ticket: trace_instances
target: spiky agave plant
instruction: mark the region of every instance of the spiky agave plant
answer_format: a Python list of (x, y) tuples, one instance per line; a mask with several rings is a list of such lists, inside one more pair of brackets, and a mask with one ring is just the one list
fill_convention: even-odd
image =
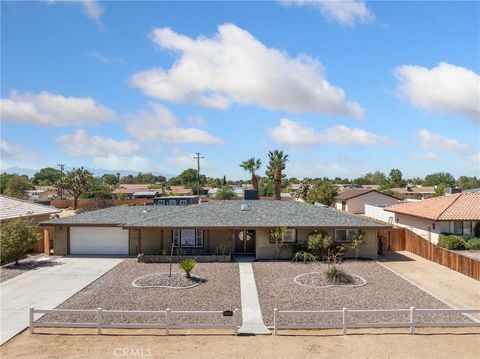
[(191, 271), (193, 270), (197, 263), (194, 259), (188, 258), (186, 258), (179, 262), (179, 266), (185, 273), (187, 278), (191, 278)]

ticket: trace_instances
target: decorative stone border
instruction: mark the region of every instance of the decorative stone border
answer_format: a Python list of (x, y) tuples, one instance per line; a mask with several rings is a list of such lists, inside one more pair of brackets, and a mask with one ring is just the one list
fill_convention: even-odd
[(299, 275), (294, 278), (294, 282), (299, 285), (307, 287), (323, 288), (338, 287), (352, 288), (364, 286), (367, 284), (367, 281), (362, 277), (355, 275), (351, 275), (351, 276), (359, 279), (363, 282), (359, 284), (333, 284), (324, 286), (316, 285), (311, 285), (300, 283), (298, 280), (299, 277), (309, 274), (323, 274), (322, 272), (318, 272), (314, 271), (315, 272), (310, 272), (304, 273)]
[[(231, 255), (173, 255), (172, 258), (172, 262), (177, 263), (186, 258), (194, 259), (197, 263), (220, 262), (231, 262)], [(170, 255), (152, 255), (140, 254), (136, 257), (138, 262), (147, 263), (170, 263)]]
[[(132, 286), (136, 288), (144, 289), (153, 288), (159, 288), (180, 289), (189, 289), (197, 286), (203, 282), (204, 281), (201, 277), (193, 275), (191, 275), (191, 277), (196, 279), (198, 281), (197, 282), (189, 286), (182, 287), (180, 286), (157, 285), (142, 286), (135, 283), (139, 280), (143, 278), (157, 274), (163, 274), (168, 275), (168, 272), (160, 272), (158, 273), (151, 273), (137, 278), (133, 281), (132, 282)], [(174, 274), (180, 274), (182, 273), (176, 272), (171, 273)]]

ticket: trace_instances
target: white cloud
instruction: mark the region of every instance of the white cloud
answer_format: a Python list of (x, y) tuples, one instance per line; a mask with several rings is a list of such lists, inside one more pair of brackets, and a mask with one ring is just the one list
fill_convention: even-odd
[(1, 162), (10, 161), (20, 161), (28, 159), (33, 159), (31, 158), (38, 156), (35, 152), (28, 150), (20, 144), (12, 143), (4, 140), (0, 140), (0, 156)]
[(123, 169), (125, 170), (149, 172), (154, 171), (159, 169), (149, 160), (141, 156), (121, 156), (114, 154), (110, 154), (103, 156), (98, 156), (93, 158), (93, 162), (95, 167), (100, 169), (113, 170)]
[(100, 20), (103, 13), (104, 12), (104, 8), (100, 6), (97, 0), (47, 0), (47, 3), (52, 4), (59, 3), (68, 4), (72, 4), (77, 3), (82, 5), (84, 14), (89, 18), (94, 21), (98, 24), (100, 24)]
[(411, 159), (414, 160), (422, 161), (424, 160), (433, 161), (440, 160), (440, 159), (437, 154), (436, 154), (433, 152), (422, 152), (420, 153), (415, 153), (410, 156)]
[(467, 155), (460, 158), (460, 162), (468, 169), (473, 171), (471, 172), (477, 175), (480, 171), (480, 152), (476, 153), (471, 153)]
[(289, 177), (293, 176), (298, 178), (309, 177), (313, 178), (326, 176), (331, 178), (347, 176), (349, 173), (348, 169), (336, 163), (327, 162), (321, 158), (312, 158), (308, 163), (304, 163), (292, 162), (287, 166), (286, 172)]
[(347, 117), (362, 118), (365, 112), (357, 102), (348, 102), (342, 89), (331, 85), (325, 78), (321, 64), (317, 60), (305, 55), (292, 58), (286, 53), (277, 49), (267, 47), (248, 32), (232, 24), (225, 24), (218, 27), (218, 34), (209, 38), (202, 36), (195, 39), (176, 33), (169, 28), (155, 28), (151, 35), (152, 39), (159, 47), (177, 52), (181, 55), (170, 69), (154, 68), (134, 74), (131, 79), (132, 86), (140, 88), (147, 95), (176, 103), (191, 103), (213, 108), (224, 109), (234, 103), (246, 105), (256, 105), (266, 109), (300, 112), (329, 113)]
[(17, 122), (30, 123), (49, 126), (58, 125), (78, 125), (88, 122), (108, 121), (113, 118), (114, 112), (110, 109), (102, 105), (97, 103), (91, 97), (66, 97), (45, 92), (36, 94), (28, 93), (21, 94), (15, 91), (11, 91), (10, 98), (0, 99), (0, 116), (2, 120), (7, 120)]
[(463, 116), (475, 123), (480, 124), (480, 76), (470, 69), (441, 62), (438, 66), (431, 69), (419, 66), (407, 65), (400, 66), (394, 69), (394, 74), (399, 82), (399, 94), (407, 99), (415, 106), (431, 112), (450, 114)]
[(373, 13), (367, 6), (364, 0), (287, 0), (281, 2), (286, 5), (291, 5), (301, 7), (310, 7), (319, 10), (324, 17), (330, 20), (346, 26), (353, 27), (358, 24), (368, 22), (374, 20), (375, 17)]
[(450, 138), (433, 133), (425, 129), (422, 129), (415, 135), (419, 138), (421, 147), (427, 149), (441, 149), (453, 152), (460, 153), (466, 153), (469, 151), (468, 146), (459, 142), (455, 139)]
[(126, 141), (121, 141), (106, 137), (95, 135), (90, 135), (84, 130), (79, 129), (74, 134), (66, 134), (58, 137), (57, 141), (63, 145), (69, 155), (76, 156), (102, 156), (108, 153), (112, 153), (116, 155), (126, 155), (138, 152), (139, 148), (139, 145), (131, 141), (125, 140)]
[(178, 119), (167, 108), (159, 104), (150, 104), (154, 112), (143, 111), (127, 116), (126, 124), (127, 132), (136, 139), (143, 141), (159, 141), (171, 143), (192, 143), (215, 144), (220, 144), (224, 142), (221, 138), (211, 135), (206, 131), (196, 128), (188, 128), (178, 127)]
[(269, 136), (277, 142), (286, 145), (291, 145), (306, 146), (324, 143), (329, 143), (344, 146), (367, 145), (372, 145), (380, 143), (384, 143), (388, 144), (394, 142), (390, 138), (381, 136), (358, 128), (351, 128), (341, 125), (328, 128), (321, 133), (317, 132), (314, 128), (307, 127), (301, 123), (290, 120), (286, 118), (282, 118), (278, 127), (268, 129)]

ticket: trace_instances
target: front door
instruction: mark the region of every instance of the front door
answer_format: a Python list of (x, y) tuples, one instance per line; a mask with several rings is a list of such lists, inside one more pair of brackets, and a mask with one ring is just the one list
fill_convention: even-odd
[(239, 230), (235, 232), (235, 254), (255, 254), (255, 230), (250, 230)]

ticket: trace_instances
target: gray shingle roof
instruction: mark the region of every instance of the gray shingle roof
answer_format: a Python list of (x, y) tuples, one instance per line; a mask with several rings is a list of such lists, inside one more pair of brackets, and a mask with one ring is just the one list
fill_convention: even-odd
[[(389, 224), (381, 224), (375, 221), (329, 208), (291, 201), (212, 201), (207, 203), (185, 206), (181, 210), (169, 213), (163, 213), (158, 216), (151, 216), (143, 220), (129, 221), (126, 226), (135, 228), (148, 227), (190, 227), (219, 228), (236, 227), (241, 228), (250, 227), (254, 228), (283, 226), (292, 227), (389, 227)], [(241, 211), (241, 203), (250, 203), (250, 210)]]
[[(108, 208), (86, 212), (76, 215), (42, 222), (42, 225), (123, 225), (129, 222), (133, 222), (146, 219), (152, 217), (157, 217), (163, 214), (167, 214), (176, 210), (180, 210), (184, 207), (176, 206), (147, 206), (144, 208), (143, 206), (116, 206)], [(145, 208), (148, 211), (144, 213)]]
[(55, 208), (37, 204), (30, 202), (9, 197), (5, 196), (0, 196), (0, 220), (11, 219), (26, 216), (34, 216), (51, 214), (60, 212), (61, 211)]

